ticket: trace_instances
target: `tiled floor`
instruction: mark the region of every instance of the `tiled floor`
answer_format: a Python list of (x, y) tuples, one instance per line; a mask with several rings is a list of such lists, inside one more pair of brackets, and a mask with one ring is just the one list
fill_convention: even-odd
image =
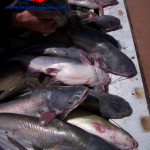
[(143, 81), (145, 89), (149, 110), (150, 112), (150, 98), (149, 100), (150, 94), (150, 0), (124, 0), (126, 5), (127, 13), (129, 18), (132, 31), (136, 48), (137, 53), (141, 69), (141, 73), (143, 76)]

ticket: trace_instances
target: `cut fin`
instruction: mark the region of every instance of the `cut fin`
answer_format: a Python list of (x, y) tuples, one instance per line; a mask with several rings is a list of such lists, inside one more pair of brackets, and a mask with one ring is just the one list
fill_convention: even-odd
[(89, 61), (84, 55), (80, 54), (80, 56), (82, 63), (89, 67), (91, 67), (91, 63)]
[(98, 15), (90, 11), (88, 11), (89, 14), (89, 18), (93, 18), (98, 17)]
[(45, 112), (41, 110), (39, 110), (39, 114), (42, 116), (39, 118), (40, 125), (42, 126), (46, 126), (57, 114), (53, 112)]
[(37, 87), (30, 83), (24, 80), (24, 82), (28, 87), (32, 89), (33, 92)]
[(54, 78), (51, 78), (49, 84), (52, 84), (58, 81), (56, 77), (52, 77)]
[(46, 69), (47, 74), (51, 75), (52, 74), (56, 74), (60, 72), (60, 69), (51, 68), (47, 68), (49, 69)]
[(36, 150), (43, 150), (43, 149), (33, 144), (32, 145), (33, 149)]
[(15, 140), (10, 137), (7, 135), (6, 135), (9, 141), (14, 145), (20, 150), (27, 150), (27, 149)]

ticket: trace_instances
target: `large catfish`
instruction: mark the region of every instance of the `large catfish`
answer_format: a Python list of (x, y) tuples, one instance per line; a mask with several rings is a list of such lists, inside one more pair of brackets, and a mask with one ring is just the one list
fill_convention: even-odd
[(103, 91), (103, 86), (107, 85), (109, 81), (109, 76), (101, 69), (97, 66), (95, 65), (91, 65), (91, 63), (87, 60), (85, 56), (81, 55), (81, 62), (74, 60), (66, 58), (56, 57), (40, 56), (36, 57), (31, 55), (22, 55), (11, 59), (14, 60), (19, 61), (20, 63), (24, 65), (27, 70), (27, 74), (30, 75), (34, 73), (40, 72), (48, 75), (53, 76), (53, 77), (50, 82), (51, 83), (53, 83), (59, 81), (67, 85), (86, 85), (92, 87), (96, 90), (99, 91)]
[(70, 35), (74, 44), (78, 47), (87, 51), (91, 58), (92, 57), (94, 59), (101, 68), (105, 69), (105, 71), (123, 76), (128, 77), (132, 76), (136, 71), (137, 73), (136, 68), (134, 64), (130, 58), (129, 58), (123, 53), (117, 49), (111, 44), (99, 36), (95, 34), (72, 31), (71, 30)]
[[(0, 147), (4, 150), (18, 150), (18, 145), (20, 148), (24, 147), (24, 149), (19, 149), (22, 150), (28, 149), (45, 150), (97, 150), (116, 150), (118, 149), (108, 143), (104, 140), (81, 129), (65, 122), (59, 120), (55, 118), (45, 127), (43, 127), (39, 126), (38, 118), (21, 115), (13, 114), (0, 114)], [(13, 143), (14, 145), (11, 144)]]
[(58, 87), (38, 88), (30, 84), (29, 85), (33, 90), (32, 94), (23, 97), (6, 103), (1, 103), (0, 108), (0, 113), (5, 113), (3, 112), (11, 113), (22, 114), (32, 116), (39, 117), (39, 121), (40, 125), (44, 126), (48, 124), (55, 116), (60, 115), (59, 118), (63, 119), (75, 108), (87, 97), (88, 92), (88, 88), (83, 86), (74, 86), (70, 87), (70, 86), (63, 87), (63, 86)]

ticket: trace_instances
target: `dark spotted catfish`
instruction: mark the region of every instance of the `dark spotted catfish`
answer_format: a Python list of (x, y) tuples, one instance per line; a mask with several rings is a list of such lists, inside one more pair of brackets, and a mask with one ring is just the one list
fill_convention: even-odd
[(45, 127), (43, 127), (39, 126), (39, 122), (37, 118), (22, 115), (12, 114), (0, 114), (0, 147), (4, 150), (18, 150), (17, 146), (18, 148), (19, 146), (21, 150), (29, 149), (44, 150), (95, 150), (118, 150), (114, 146), (108, 143), (104, 140), (103, 139), (89, 133), (77, 127), (67, 123), (59, 120), (55, 118)]
[(59, 115), (60, 118), (63, 119), (75, 108), (83, 102), (83, 101), (87, 96), (88, 92), (88, 88), (83, 86), (77, 86), (79, 87), (73, 86), (63, 87), (55, 87), (41, 88), (37, 88), (32, 85), (28, 83), (27, 83), (33, 90), (32, 94), (17, 99), (6, 103), (1, 103), (0, 108), (0, 113), (5, 113), (3, 112), (11, 113), (22, 114), (26, 115), (39, 117), (39, 124), (43, 126), (47, 125), (55, 116)]

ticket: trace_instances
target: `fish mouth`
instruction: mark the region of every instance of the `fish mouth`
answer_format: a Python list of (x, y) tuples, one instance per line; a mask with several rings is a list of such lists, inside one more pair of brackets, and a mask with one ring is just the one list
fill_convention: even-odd
[(89, 92), (89, 88), (87, 88), (82, 94), (80, 99), (78, 103), (79, 104), (83, 102), (87, 97)]

